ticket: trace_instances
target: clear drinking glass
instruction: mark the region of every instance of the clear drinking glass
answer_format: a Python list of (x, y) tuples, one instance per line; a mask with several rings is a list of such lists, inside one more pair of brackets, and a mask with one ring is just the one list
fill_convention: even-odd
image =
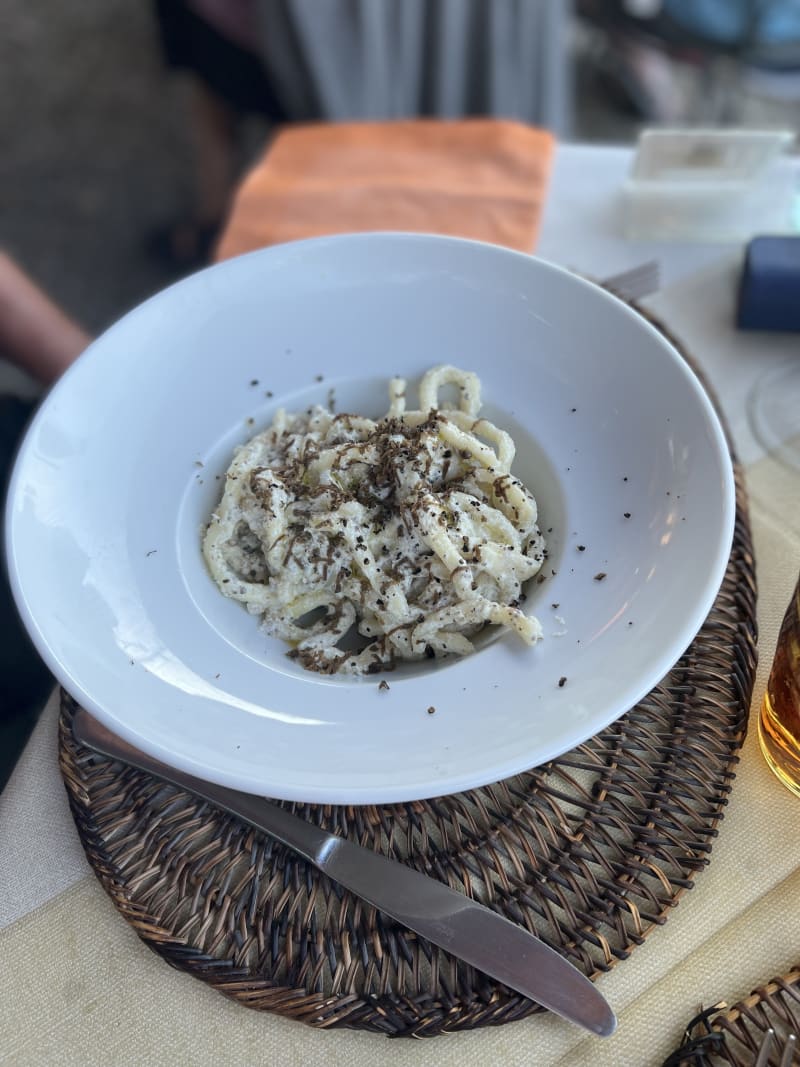
[(777, 459), (800, 471), (800, 334), (797, 340), (797, 358), (774, 367), (757, 381), (748, 399), (748, 412), (751, 429), (764, 448)]

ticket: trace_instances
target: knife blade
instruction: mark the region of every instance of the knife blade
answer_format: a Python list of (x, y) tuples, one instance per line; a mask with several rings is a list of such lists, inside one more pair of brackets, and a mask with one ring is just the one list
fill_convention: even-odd
[(338, 883), (404, 926), (549, 1010), (599, 1036), (609, 1036), (616, 1029), (616, 1019), (607, 1001), (580, 971), (534, 935), (495, 912), (427, 875), (315, 826), (263, 798), (211, 783), (165, 765), (116, 736), (82, 708), (73, 715), (72, 734), (80, 744), (115, 760), (121, 761), (195, 794), (283, 843)]

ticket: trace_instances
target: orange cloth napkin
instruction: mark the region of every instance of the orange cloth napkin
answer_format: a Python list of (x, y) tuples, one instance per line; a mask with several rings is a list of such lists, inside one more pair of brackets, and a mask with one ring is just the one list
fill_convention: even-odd
[(380, 230), (430, 232), (478, 239), (532, 252), (537, 233), (555, 145), (551, 133), (513, 121), (486, 119), (445, 120), (423, 119), (408, 121), (299, 125), (283, 129), (241, 184), (235, 196), (230, 216), (218, 243), (216, 259), (223, 259), (268, 245), (323, 234)]

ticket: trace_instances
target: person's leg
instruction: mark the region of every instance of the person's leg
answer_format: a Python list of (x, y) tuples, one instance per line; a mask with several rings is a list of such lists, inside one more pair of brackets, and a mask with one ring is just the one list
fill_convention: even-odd
[(193, 202), (188, 215), (153, 236), (151, 248), (159, 257), (178, 266), (190, 266), (207, 262), (229, 207), (231, 194), (238, 171), (237, 115), (227, 103), (198, 78), (192, 77), (187, 87), (187, 115), (193, 163)]
[(57, 379), (89, 343), (90, 337), (52, 301), (10, 257), (0, 251), (0, 357), (20, 367), (43, 384), (48, 385)]
[(196, 167), (196, 215), (200, 226), (218, 223), (226, 214), (237, 171), (236, 114), (228, 104), (199, 80), (195, 79), (191, 87), (190, 112)]
[(149, 242), (150, 251), (176, 267), (193, 267), (208, 261), (217, 234), (227, 214), (234, 185), (241, 171), (240, 122), (247, 115), (260, 115), (271, 122), (284, 120), (286, 115), (269, 82), (258, 54), (255, 37), (251, 48), (245, 46), (245, 32), (233, 37), (223, 32), (224, 26), (204, 18), (184, 0), (156, 0), (155, 9), (165, 63), (172, 70), (187, 75), (186, 119), (192, 156), (192, 198), (183, 217), (152, 235)]

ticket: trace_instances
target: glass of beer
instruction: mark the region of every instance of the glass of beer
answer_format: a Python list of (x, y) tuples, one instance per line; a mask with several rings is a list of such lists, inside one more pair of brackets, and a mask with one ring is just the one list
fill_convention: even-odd
[(800, 578), (795, 588), (783, 620), (762, 706), (759, 721), (759, 740), (767, 763), (780, 780), (792, 791), (800, 797)]

